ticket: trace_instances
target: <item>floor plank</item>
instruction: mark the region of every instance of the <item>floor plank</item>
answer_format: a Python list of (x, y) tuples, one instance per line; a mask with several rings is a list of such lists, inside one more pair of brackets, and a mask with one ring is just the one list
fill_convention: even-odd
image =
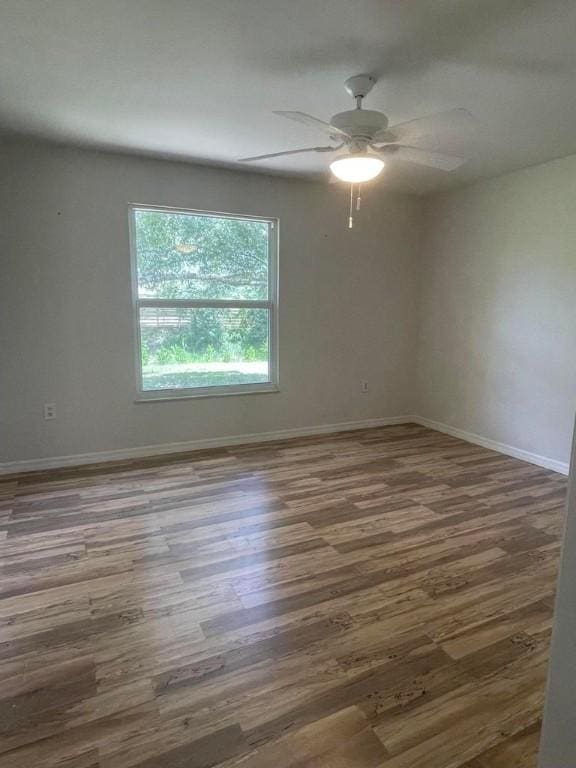
[(398, 426), (25, 475), (0, 480), (2, 577), (0, 597), (0, 768), (217, 768), (329, 768), (528, 768), (536, 765), (566, 484), (564, 476), (415, 425)]

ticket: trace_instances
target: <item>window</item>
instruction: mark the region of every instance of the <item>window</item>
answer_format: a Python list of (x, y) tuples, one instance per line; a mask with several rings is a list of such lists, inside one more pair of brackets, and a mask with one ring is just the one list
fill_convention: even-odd
[(140, 399), (272, 391), (277, 388), (276, 339), (277, 317), (277, 221), (273, 219), (243, 217), (186, 210), (132, 206), (130, 212), (135, 316), (137, 331), (137, 368)]

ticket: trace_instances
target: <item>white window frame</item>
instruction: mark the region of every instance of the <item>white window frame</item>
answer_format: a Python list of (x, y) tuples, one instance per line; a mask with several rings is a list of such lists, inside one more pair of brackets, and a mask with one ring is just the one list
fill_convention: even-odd
[[(209, 211), (183, 208), (131, 203), (129, 207), (129, 229), (135, 349), (136, 402), (148, 402), (152, 401), (279, 392), (278, 341), (278, 257), (279, 223), (278, 218)], [(268, 299), (255, 301), (164, 299), (141, 299), (138, 294), (138, 279), (135, 222), (135, 212), (141, 210), (190, 214), (198, 216), (214, 217), (266, 222), (268, 223)], [(235, 385), (225, 385), (159, 390), (144, 390), (141, 349), (140, 308), (144, 307), (207, 308), (242, 308), (267, 309), (269, 313), (269, 381)]]

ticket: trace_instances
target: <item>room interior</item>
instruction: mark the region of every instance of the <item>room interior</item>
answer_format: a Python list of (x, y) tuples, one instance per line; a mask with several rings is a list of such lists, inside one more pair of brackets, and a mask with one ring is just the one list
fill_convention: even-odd
[(576, 216), (576, 103), (573, 98), (575, 6), (565, 1), (318, 2), (89, 2), (8, 0), (0, 7), (0, 335), (4, 359), (0, 385), (1, 609), (2, 768), (160, 768), (199, 767), (566, 768), (575, 763), (574, 635), (575, 497), (568, 488), (576, 406)]

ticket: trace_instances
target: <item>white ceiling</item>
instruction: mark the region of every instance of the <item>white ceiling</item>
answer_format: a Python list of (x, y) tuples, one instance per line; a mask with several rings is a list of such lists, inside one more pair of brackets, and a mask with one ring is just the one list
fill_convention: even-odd
[[(364, 106), (384, 111), (393, 123), (455, 107), (467, 107), (482, 123), (471, 161), (452, 175), (391, 161), (381, 184), (422, 193), (576, 152), (576, 0), (2, 0), (0, 7), (0, 126), (3, 130), (107, 148), (169, 155), (196, 161), (229, 165), (241, 156), (324, 143), (313, 129), (272, 115), (274, 108), (308, 111), (324, 119), (353, 105), (341, 84), (351, 75), (369, 71), (380, 78)], [(265, 171), (316, 175), (326, 171), (327, 156), (312, 154), (258, 164)]]

